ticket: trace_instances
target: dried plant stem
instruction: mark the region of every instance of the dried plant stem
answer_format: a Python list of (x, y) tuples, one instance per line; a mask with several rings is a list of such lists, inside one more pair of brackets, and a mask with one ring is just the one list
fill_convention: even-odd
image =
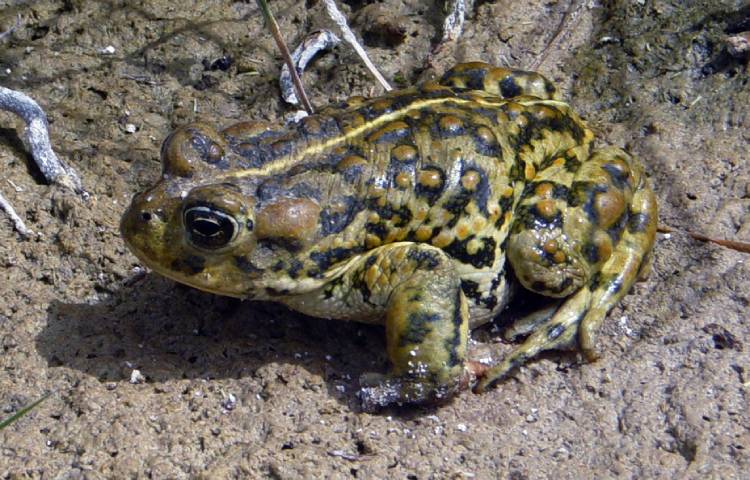
[(542, 51), (537, 57), (527, 68), (536, 71), (540, 69), (546, 61), (552, 49), (558, 47), (564, 33), (569, 33), (578, 25), (580, 18), (580, 14), (586, 3), (579, 0), (573, 0), (566, 10), (552, 37)]
[(334, 0), (323, 0), (328, 14), (341, 30), (343, 39), (349, 42), (371, 72), (386, 91), (390, 91), (393, 89), (370, 60), (367, 54), (356, 38), (348, 25), (345, 17), (337, 7)]
[(295, 67), (289, 51), (284, 41), (277, 23), (274, 18), (266, 0), (256, 0), (267, 24), (275, 40), (287, 66), (289, 69), (293, 83), (295, 87), (297, 95), (308, 114), (313, 114), (314, 110), (305, 92), (301, 81)]
[(10, 218), (16, 231), (24, 237), (29, 236), (30, 232), (23, 221), (18, 215), (10, 203), (0, 194), (0, 210), (3, 210)]
[(750, 253), (750, 243), (737, 241), (713, 238), (702, 234), (673, 228), (668, 226), (660, 225), (659, 224), (658, 231), (664, 233), (671, 233), (678, 232), (685, 233), (696, 240), (710, 242), (734, 250), (745, 253)]

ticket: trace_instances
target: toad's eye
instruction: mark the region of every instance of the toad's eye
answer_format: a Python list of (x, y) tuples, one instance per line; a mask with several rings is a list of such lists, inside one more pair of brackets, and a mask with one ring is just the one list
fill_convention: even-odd
[(183, 216), (184, 222), (190, 243), (199, 248), (206, 249), (217, 249), (225, 246), (233, 240), (238, 232), (238, 226), (236, 221), (233, 217), (218, 209), (212, 206), (193, 206), (185, 210)]

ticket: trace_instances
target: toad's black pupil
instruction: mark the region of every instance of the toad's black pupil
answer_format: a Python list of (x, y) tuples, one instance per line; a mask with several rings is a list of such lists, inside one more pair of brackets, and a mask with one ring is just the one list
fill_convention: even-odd
[(193, 222), (193, 229), (197, 232), (204, 236), (210, 237), (221, 233), (221, 227), (219, 223), (215, 218), (196, 218)]
[(235, 221), (228, 215), (221, 211), (211, 207), (203, 206), (196, 206), (186, 210), (184, 216), (185, 225), (187, 230), (190, 241), (197, 247), (208, 248), (219, 248), (229, 243), (233, 238), (235, 231)]

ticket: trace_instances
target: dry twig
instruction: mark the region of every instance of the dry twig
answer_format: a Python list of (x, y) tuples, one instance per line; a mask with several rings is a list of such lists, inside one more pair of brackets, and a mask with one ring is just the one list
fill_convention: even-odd
[(334, 0), (323, 0), (328, 14), (340, 29), (344, 40), (351, 44), (354, 49), (363, 61), (372, 74), (386, 91), (390, 91), (393, 89), (370, 60), (367, 54), (356, 38), (356, 37), (349, 27), (345, 17), (337, 7)]
[(734, 250), (745, 253), (750, 253), (750, 243), (731, 240), (719, 239), (713, 238), (702, 234), (673, 228), (668, 226), (660, 225), (657, 231), (664, 233), (673, 233), (678, 232), (687, 234), (692, 238), (701, 241), (710, 242)]
[(312, 114), (314, 112), (311, 104), (305, 93), (304, 88), (294, 66), (291, 56), (282, 36), (278, 25), (266, 1), (264, 0), (257, 0), (259, 7), (284, 58), (286, 64), (290, 71), (291, 77), (299, 98), (308, 114)]

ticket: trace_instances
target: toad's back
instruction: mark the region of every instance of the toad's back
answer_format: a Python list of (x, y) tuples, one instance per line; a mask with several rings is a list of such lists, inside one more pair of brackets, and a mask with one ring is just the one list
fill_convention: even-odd
[[(161, 183), (137, 197), (123, 220), (123, 234), (134, 252), (154, 269), (180, 281), (213, 292), (251, 298), (273, 298), (310, 315), (387, 323), (390, 355), (399, 377), (421, 378), (415, 385), (430, 383), (398, 362), (403, 351), (418, 352), (408, 363), (423, 365), (436, 378), (450, 377), (425, 397), (433, 398), (456, 380), (465, 353), (466, 325), (484, 322), (505, 305), (509, 290), (505, 257), (510, 258), (515, 276), (527, 288), (552, 297), (589, 296), (572, 309), (582, 317), (597, 294), (604, 312), (630, 287), (653, 241), (655, 206), (638, 164), (619, 149), (604, 149), (589, 155), (592, 134), (566, 104), (557, 100), (554, 87), (540, 75), (475, 64), (458, 65), (438, 83), (429, 83), (373, 99), (354, 98), (284, 129), (257, 122), (240, 123), (218, 133), (203, 124), (184, 127), (169, 136), (162, 150), (164, 173)], [(570, 342), (581, 319), (566, 322), (554, 316), (555, 332), (541, 348), (560, 346), (557, 337)], [(421, 402), (411, 386), (396, 396)], [(432, 372), (431, 365), (442, 362), (444, 371)], [(392, 387), (384, 384), (372, 391), (381, 394)]]

